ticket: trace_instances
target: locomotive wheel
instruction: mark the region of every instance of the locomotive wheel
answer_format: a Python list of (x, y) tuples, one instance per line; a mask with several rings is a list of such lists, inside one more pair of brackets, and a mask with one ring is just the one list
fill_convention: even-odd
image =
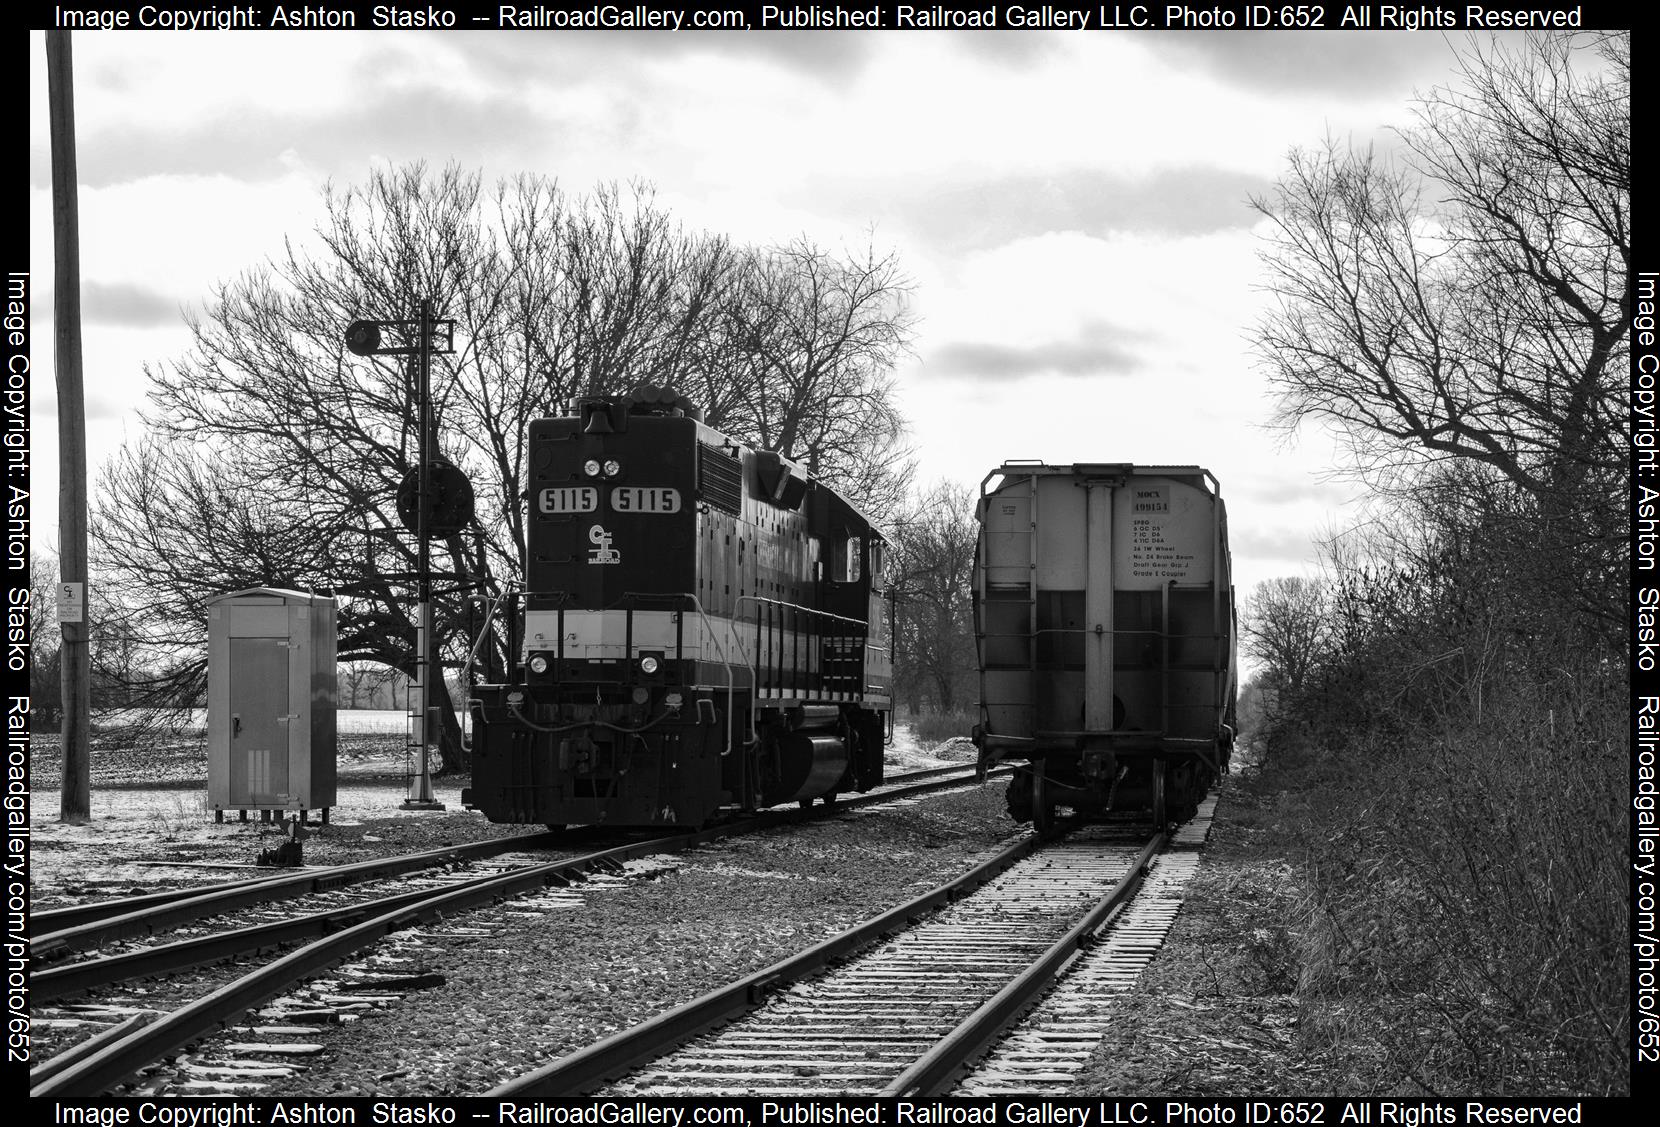
[(1168, 824), (1165, 763), (1163, 759), (1154, 759), (1152, 763), (1152, 808), (1154, 827), (1156, 831), (1162, 831)]

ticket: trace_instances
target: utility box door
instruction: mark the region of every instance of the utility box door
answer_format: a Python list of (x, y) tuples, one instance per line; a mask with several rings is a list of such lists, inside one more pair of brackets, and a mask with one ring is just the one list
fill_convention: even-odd
[(289, 792), (288, 765), (291, 749), (290, 735), (293, 719), (289, 714), (289, 652), (286, 638), (232, 638), (228, 639), (230, 656), (229, 683), (230, 738), (228, 803), (231, 807), (250, 808), (285, 804)]

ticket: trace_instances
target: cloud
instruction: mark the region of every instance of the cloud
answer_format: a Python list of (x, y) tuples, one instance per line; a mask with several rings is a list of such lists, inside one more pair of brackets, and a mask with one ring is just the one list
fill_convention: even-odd
[[(1122, 233), (1187, 236), (1248, 229), (1257, 217), (1248, 204), (1251, 195), (1266, 194), (1273, 185), (1265, 178), (1214, 167), (1190, 166), (1160, 170), (1144, 177), (1125, 177), (1094, 170), (1076, 170), (1048, 175), (1028, 174), (939, 186), (882, 193), (852, 205), (852, 210), (890, 217), (934, 245), (957, 252), (985, 249), (1053, 232), (1076, 232), (1096, 237)], [(827, 197), (845, 201), (850, 193), (838, 187)]]
[(1231, 522), (1229, 541), (1236, 556), (1247, 556), (1260, 561), (1284, 561), (1301, 564), (1318, 558), (1314, 540), (1307, 530), (1283, 527), (1266, 528), (1241, 522)]
[(1365, 99), (1375, 96), (1378, 90), (1419, 82), (1435, 82), (1445, 77), (1452, 52), (1426, 48), (1426, 37), (1421, 33), (1368, 31), (1345, 35), (1322, 31), (1245, 34), (1203, 31), (1144, 37), (1146, 46), (1173, 67), (1206, 72), (1229, 84), (1270, 95), (1313, 93)]
[(181, 323), (180, 302), (158, 291), (134, 283), (114, 283), (82, 282), (82, 312), (86, 322), (136, 327), (174, 326)]
[[(274, 108), (247, 106), (235, 117), (213, 117), (169, 130), (138, 130), (120, 127), (83, 135), (78, 152), (79, 182), (95, 189), (160, 175), (221, 176), (244, 181), (273, 180), (289, 173), (296, 159), (324, 169), (359, 168), (376, 155), (398, 163), (430, 156), (435, 138), (450, 138), (447, 155), (469, 168), (512, 149), (527, 133), (557, 139), (561, 125), (541, 119), (522, 103), (505, 96), (464, 96), (438, 89), (380, 90), (348, 107), (321, 115)], [(31, 158), (31, 181), (45, 188), (51, 165), (43, 152)]]
[(1061, 57), (1064, 53), (1064, 39), (1062, 35), (1025, 32), (1013, 34), (987, 34), (980, 32), (968, 31), (949, 36), (966, 54), (998, 65), (1023, 68), (1041, 65), (1044, 60)]
[(920, 373), (924, 378), (957, 378), (977, 381), (1016, 380), (1042, 375), (1056, 375), (1071, 377), (1128, 376), (1143, 367), (1139, 355), (1123, 346), (1124, 340), (1138, 335), (1101, 322), (1086, 325), (1074, 340), (1050, 340), (1028, 345), (972, 341), (950, 343), (931, 351)]
[(748, 61), (760, 59), (789, 71), (824, 81), (843, 81), (861, 72), (880, 49), (873, 36), (857, 32), (822, 31), (751, 35), (740, 32), (700, 32), (695, 35), (653, 34), (623, 34), (601, 31), (535, 31), (500, 35), (451, 36), (443, 41), (491, 84), (522, 82), (529, 85), (559, 86), (570, 82), (614, 77), (619, 71), (635, 72), (643, 65), (676, 63), (685, 59), (715, 58)]
[[(386, 37), (348, 64), (330, 59), (327, 73), (314, 73), (324, 64), (283, 46), (289, 37), (267, 37), (276, 46), (248, 60), (252, 76), (289, 63), (291, 82), (336, 88), (330, 99), (271, 98), (252, 84), (230, 88), (221, 102), (200, 102), (192, 113), (172, 113), (167, 121), (134, 120), (117, 109), (134, 79), (132, 61), (112, 56), (87, 65), (88, 81), (109, 101), (82, 116), (78, 149), (79, 182), (94, 189), (160, 175), (219, 176), (246, 181), (270, 180), (288, 173), (296, 162), (349, 179), (372, 158), (399, 164), (413, 160), (523, 170), (528, 153), (623, 152), (652, 124), (641, 116), (659, 100), (691, 109), (684, 92), (693, 81), (682, 69), (730, 71), (734, 63), (759, 63), (811, 81), (844, 84), (867, 65), (878, 49), (869, 36), (826, 34), (748, 36), (712, 32), (695, 36), (531, 32), (520, 34)], [(30, 174), (33, 187), (47, 188), (51, 162), (43, 132), (31, 143)], [(183, 49), (171, 56), (187, 70), (194, 56)]]

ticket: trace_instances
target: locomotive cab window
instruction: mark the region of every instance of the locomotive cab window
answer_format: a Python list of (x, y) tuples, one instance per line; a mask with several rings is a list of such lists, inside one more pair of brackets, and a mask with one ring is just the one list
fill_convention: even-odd
[(856, 582), (861, 576), (862, 539), (837, 530), (831, 537), (831, 557), (829, 571), (829, 577), (832, 582)]

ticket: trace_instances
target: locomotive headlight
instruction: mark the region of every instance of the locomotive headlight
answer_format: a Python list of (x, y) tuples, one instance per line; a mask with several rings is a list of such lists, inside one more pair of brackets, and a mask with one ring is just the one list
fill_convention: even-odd
[(620, 472), (620, 464), (615, 460), (607, 460), (604, 464), (604, 472), (607, 477), (616, 477)]
[(653, 656), (645, 656), (640, 659), (640, 670), (647, 675), (652, 675), (656, 674), (660, 666), (659, 658)]
[(594, 477), (598, 476), (601, 471), (601, 465), (597, 460), (589, 459), (584, 464), (584, 471), (587, 476)]
[(531, 672), (539, 675), (546, 673), (549, 667), (549, 662), (545, 656), (539, 654), (530, 658), (528, 664)]

